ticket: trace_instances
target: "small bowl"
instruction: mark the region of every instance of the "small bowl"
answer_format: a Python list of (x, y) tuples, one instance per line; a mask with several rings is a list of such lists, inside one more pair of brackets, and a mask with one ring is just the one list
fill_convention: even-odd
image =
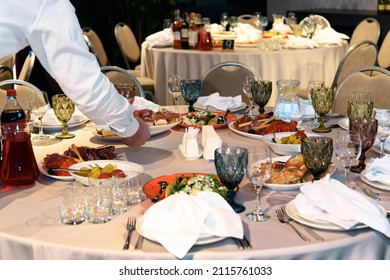
[[(68, 168), (77, 169), (81, 169), (82, 167), (86, 167), (90, 168), (97, 165), (102, 168), (109, 164), (115, 165), (117, 169), (120, 169), (124, 171), (136, 171), (142, 173), (144, 172), (144, 168), (141, 165), (131, 162), (116, 160), (95, 160), (91, 161), (86, 161), (74, 164)], [(89, 185), (89, 181), (88, 177), (81, 176), (76, 174), (73, 172), (69, 172), (73, 177), (76, 181), (78, 181), (83, 184), (88, 186)]]
[[(301, 145), (299, 144), (284, 144), (274, 143), (273, 140), (274, 137), (279, 139), (283, 137), (287, 137), (296, 132), (278, 132), (280, 133), (270, 134), (264, 135), (262, 138), (263, 141), (267, 143), (276, 154), (283, 155), (290, 155), (301, 152)], [(320, 136), (320, 135), (312, 133), (304, 133), (308, 136)]]

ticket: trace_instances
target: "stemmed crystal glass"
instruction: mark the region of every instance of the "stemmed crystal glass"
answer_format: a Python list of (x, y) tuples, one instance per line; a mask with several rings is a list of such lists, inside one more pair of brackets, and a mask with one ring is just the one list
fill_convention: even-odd
[(307, 38), (311, 39), (313, 36), (316, 30), (317, 23), (314, 17), (310, 16), (304, 21), (304, 28), (306, 32), (307, 36)]
[(315, 88), (311, 90), (311, 95), (313, 107), (316, 113), (318, 114), (319, 118), (319, 126), (315, 128), (312, 129), (313, 132), (322, 133), (326, 133), (331, 131), (331, 128), (325, 127), (324, 123), (326, 115), (328, 114), (331, 109), (333, 105), (334, 97), (334, 92), (333, 88)]
[(224, 27), (224, 31), (226, 31), (226, 28), (229, 22), (229, 17), (228, 13), (224, 12), (222, 14), (221, 12), (220, 22), (223, 27)]
[(384, 148), (386, 140), (388, 137), (390, 133), (390, 110), (384, 109), (376, 109), (375, 112), (375, 117), (378, 121), (378, 125), (381, 126), (382, 130), (378, 130), (377, 134), (378, 138), (380, 141), (380, 157), (382, 158), (384, 155)]
[(248, 153), (247, 149), (239, 147), (223, 145), (222, 147), (215, 150), (215, 161), (214, 161), (217, 173), (220, 180), (228, 189), (227, 198), (226, 196), (227, 201), (234, 211), (238, 213), (245, 211), (245, 207), (242, 205), (235, 202), (234, 198), (236, 194), (236, 189), (243, 179), (246, 172), (246, 168), (248, 160)]
[(251, 86), (251, 90), (253, 99), (259, 107), (258, 111), (262, 115), (265, 111), (264, 107), (265, 107), (269, 100), (271, 96), (272, 92), (272, 81), (258, 80), (253, 80)]
[(75, 137), (75, 135), (68, 132), (68, 126), (67, 122), (69, 121), (72, 116), (75, 109), (75, 105), (70, 98), (69, 98), (64, 94), (57, 94), (52, 97), (52, 100), (53, 110), (55, 114), (58, 119), (62, 124), (61, 129), (62, 133), (60, 134), (56, 134), (55, 137), (61, 139), (67, 139)]
[(272, 171), (272, 162), (271, 151), (269, 147), (264, 147), (258, 146), (248, 150), (248, 155), (247, 176), (256, 191), (256, 208), (251, 212), (245, 215), (247, 219), (251, 221), (260, 222), (265, 221), (269, 219), (269, 215), (264, 212), (261, 207), (260, 199), (260, 195), (262, 187), (266, 181), (270, 178)]
[(333, 142), (332, 138), (326, 137), (314, 136), (310, 136), (301, 140), (301, 150), (305, 166), (308, 170), (313, 176), (315, 180), (319, 180), (322, 174), (326, 171), (329, 166), (331, 162), (333, 150)]
[(335, 154), (338, 159), (342, 164), (344, 168), (344, 179), (345, 185), (349, 185), (349, 180), (350, 168), (354, 161), (360, 157), (361, 151), (361, 144), (360, 133), (353, 131), (347, 131), (338, 131), (337, 135), (335, 139)]
[(246, 75), (243, 79), (243, 83), (242, 87), (243, 91), (245, 94), (249, 99), (250, 105), (249, 116), (253, 117), (254, 115), (253, 110), (254, 106), (253, 103), (253, 99), (251, 90), (252, 82), (256, 80), (255, 76), (251, 74), (250, 75)]
[(263, 31), (265, 31), (268, 25), (269, 21), (267, 16), (260, 16), (259, 19), (261, 26), (262, 24)]
[(168, 76), (168, 88), (169, 92), (173, 97), (174, 98), (175, 110), (176, 113), (179, 113), (178, 104), (178, 98), (181, 94), (181, 90), (180, 81), (184, 79), (181, 75), (175, 74)]
[(39, 123), (39, 133), (32, 138), (33, 141), (37, 141), (44, 140), (50, 138), (50, 135), (44, 133), (43, 130), (42, 119), (46, 112), (50, 109), (50, 105), (47, 93), (44, 91), (36, 91), (31, 94), (30, 105), (31, 109), (31, 113), (38, 119)]
[(200, 94), (201, 90), (201, 80), (197, 79), (184, 79), (180, 81), (182, 95), (185, 101), (189, 104), (188, 111), (189, 112), (195, 112), (195, 109), (193, 105), (197, 100)]
[[(307, 91), (308, 99), (311, 105), (312, 105), (312, 103), (311, 90), (314, 88), (324, 88), (325, 86), (325, 85), (324, 81), (309, 81)], [(318, 117), (317, 119), (317, 115), (314, 111), (314, 119), (312, 124), (311, 125), (312, 128), (315, 128), (319, 126)]]

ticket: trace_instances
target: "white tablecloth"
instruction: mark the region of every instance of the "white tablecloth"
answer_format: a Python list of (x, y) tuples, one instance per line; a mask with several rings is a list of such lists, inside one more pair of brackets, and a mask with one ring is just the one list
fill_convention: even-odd
[[(155, 96), (158, 102), (162, 105), (173, 105), (173, 100), (167, 89), (167, 80), (169, 75), (174, 74), (180, 74), (188, 78), (199, 79), (213, 66), (221, 62), (232, 61), (240, 62), (256, 70), (262, 79), (271, 80), (273, 83), (273, 92), (270, 101), (267, 105), (272, 106), (276, 105), (277, 94), (276, 81), (282, 79), (295, 79), (301, 82), (300, 88), (305, 89), (310, 80), (321, 80), (325, 81), (326, 86), (330, 86), (340, 61), (345, 53), (347, 46), (346, 42), (341, 46), (337, 45), (323, 46), (313, 49), (285, 49), (278, 51), (263, 52), (256, 48), (235, 48), (234, 52), (222, 51), (222, 48), (216, 48), (211, 51), (185, 50), (179, 50), (171, 48), (150, 48), (143, 44), (141, 56), (141, 75), (154, 79), (155, 83)], [(179, 99), (183, 102), (182, 98)]]

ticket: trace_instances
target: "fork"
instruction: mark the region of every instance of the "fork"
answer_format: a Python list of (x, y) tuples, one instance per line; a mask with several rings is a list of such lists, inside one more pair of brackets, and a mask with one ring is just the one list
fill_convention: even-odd
[(278, 172), (282, 171), (284, 167), (286, 164), (286, 162), (278, 161), (274, 168), (274, 171)]
[(244, 235), (242, 239), (236, 238), (234, 238), (235, 241), (237, 245), (240, 250), (248, 249), (252, 249), (252, 246), (248, 240), (245, 235)]
[(310, 239), (309, 239), (304, 235), (291, 223), (289, 221), (285, 215), (283, 213), (281, 209), (276, 209), (275, 211), (278, 218), (281, 223), (285, 223), (291, 226), (300, 237), (305, 241), (310, 242)]
[(123, 248), (124, 250), (128, 250), (129, 248), (131, 236), (131, 234), (135, 229), (136, 223), (136, 219), (133, 217), (128, 217), (126, 228), (127, 230), (127, 235)]
[[(311, 229), (311, 228), (301, 224), (309, 234), (310, 234), (316, 239), (320, 241), (324, 241), (324, 239), (319, 235)], [(287, 213), (285, 209), (285, 206), (282, 206), (281, 208), (281, 212), (282, 210), (284, 216), (288, 219), (289, 222), (294, 221)]]

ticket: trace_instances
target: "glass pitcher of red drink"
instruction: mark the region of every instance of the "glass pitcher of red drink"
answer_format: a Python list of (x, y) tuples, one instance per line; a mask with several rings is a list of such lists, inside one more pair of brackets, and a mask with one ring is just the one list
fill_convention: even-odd
[(2, 125), (3, 153), (2, 161), (0, 167), (0, 179), (6, 184), (16, 186), (29, 185), (35, 182), (39, 175), (39, 171), (33, 150), (31, 141), (32, 123), (30, 122), (16, 122), (14, 123), (9, 123)]

